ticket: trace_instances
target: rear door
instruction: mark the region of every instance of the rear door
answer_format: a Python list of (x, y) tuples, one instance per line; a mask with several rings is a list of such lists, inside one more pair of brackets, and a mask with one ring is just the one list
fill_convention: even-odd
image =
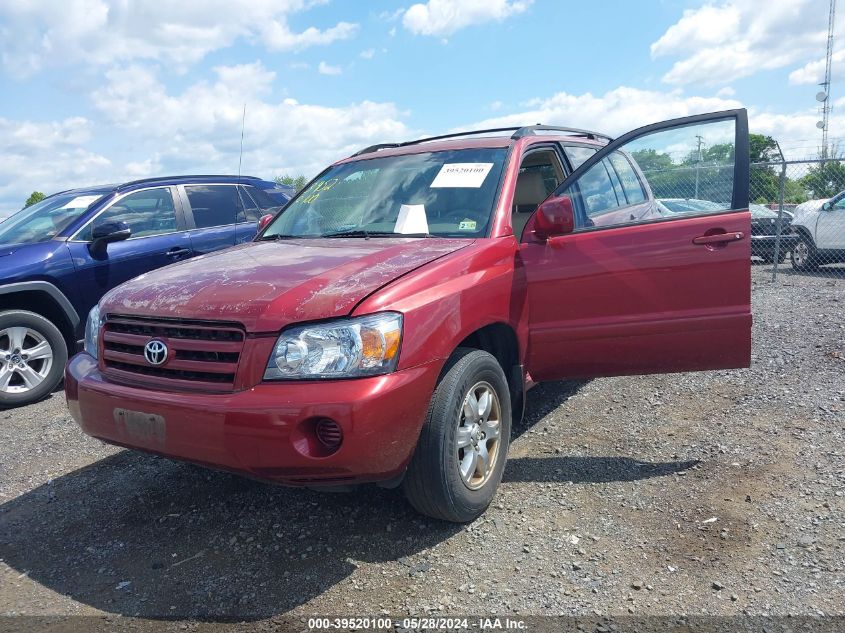
[(184, 197), (183, 201), (189, 210), (188, 217), (192, 247), (194, 255), (201, 255), (232, 246), (237, 243), (236, 228), (239, 217), (242, 213), (237, 190), (235, 184), (194, 184), (179, 187)]
[[(519, 258), (528, 282), (529, 322), (528, 372), (536, 380), (745, 367), (750, 363), (750, 215), (748, 209), (748, 135), (745, 109), (684, 118), (640, 128), (615, 140), (586, 160), (551, 196), (569, 196), (577, 215), (575, 232), (542, 240), (534, 233), (535, 213), (523, 232)], [(699, 198), (717, 203), (712, 210), (675, 214), (665, 213), (656, 202), (661, 198)]]

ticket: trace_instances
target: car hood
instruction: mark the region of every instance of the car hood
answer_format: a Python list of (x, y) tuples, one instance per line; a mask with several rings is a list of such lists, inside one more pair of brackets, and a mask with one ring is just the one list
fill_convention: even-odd
[(798, 223), (817, 214), (821, 209), (822, 205), (826, 202), (830, 200), (830, 198), (823, 199), (811, 200), (798, 205), (793, 212), (795, 220)]
[(187, 319), (238, 321), (252, 332), (276, 331), (293, 322), (335, 317), (349, 314), (360, 301), (380, 287), (425, 264), (471, 244), (473, 240), (432, 238), (393, 238), (379, 239), (333, 238), (255, 242), (193, 259), (136, 277), (108, 293), (101, 302), (104, 313)]

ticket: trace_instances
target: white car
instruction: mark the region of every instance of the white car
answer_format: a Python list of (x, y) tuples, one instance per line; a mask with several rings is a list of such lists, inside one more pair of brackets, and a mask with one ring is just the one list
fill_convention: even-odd
[(800, 236), (792, 251), (792, 264), (794, 269), (801, 271), (814, 270), (820, 265), (845, 262), (845, 190), (832, 198), (808, 201), (795, 208), (792, 229)]

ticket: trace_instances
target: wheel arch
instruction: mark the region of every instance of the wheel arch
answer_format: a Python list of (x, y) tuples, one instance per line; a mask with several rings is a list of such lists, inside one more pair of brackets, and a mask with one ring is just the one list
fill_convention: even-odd
[(464, 337), (457, 345), (452, 353), (459, 348), (472, 348), (485, 351), (494, 356), (501, 366), (508, 382), (512, 405), (513, 419), (515, 423), (521, 420), (524, 407), (524, 395), (525, 391), (523, 366), (520, 361), (519, 339), (516, 332), (512, 326), (504, 322), (494, 322), (479, 328)]
[(11, 284), (0, 286), (0, 311), (15, 310), (23, 310), (33, 312), (40, 315), (54, 323), (64, 337), (68, 345), (68, 349), (72, 350), (76, 342), (76, 331), (80, 322), (80, 318), (74, 307), (63, 293), (51, 283), (43, 281), (31, 281)]

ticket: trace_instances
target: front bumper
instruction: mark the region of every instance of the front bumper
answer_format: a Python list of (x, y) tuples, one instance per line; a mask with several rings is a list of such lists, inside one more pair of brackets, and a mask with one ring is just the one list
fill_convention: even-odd
[[(387, 480), (402, 474), (415, 447), (440, 368), (435, 362), (383, 376), (337, 381), (263, 383), (251, 389), (227, 394), (177, 393), (139, 388), (106, 382), (92, 356), (82, 352), (71, 359), (66, 369), (65, 384), (68, 406), (74, 419), (87, 434), (110, 443), (287, 484), (312, 485)], [(336, 452), (327, 455), (313, 434), (314, 422), (322, 417), (336, 421), (343, 431), (343, 442)]]
[[(758, 255), (765, 254), (769, 255), (774, 253), (777, 236), (773, 235), (751, 235), (751, 251), (752, 255)], [(783, 253), (793, 250), (792, 249), (799, 240), (799, 236), (795, 234), (786, 234), (780, 236), (780, 252)]]

